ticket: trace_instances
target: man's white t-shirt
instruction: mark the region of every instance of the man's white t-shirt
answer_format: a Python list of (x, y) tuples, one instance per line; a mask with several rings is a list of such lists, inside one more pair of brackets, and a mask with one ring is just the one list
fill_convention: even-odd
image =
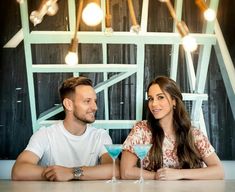
[(80, 136), (76, 136), (71, 134), (64, 128), (63, 121), (58, 121), (60, 122), (49, 127), (43, 127), (41, 128), (33, 134), (25, 150), (31, 151), (37, 155), (40, 159), (39, 164), (43, 166), (57, 165), (69, 167), (84, 166), (93, 166), (98, 164), (98, 160), (103, 154), (107, 152), (103, 144), (112, 144), (112, 141), (107, 131), (103, 129), (97, 129), (88, 124), (86, 131)]

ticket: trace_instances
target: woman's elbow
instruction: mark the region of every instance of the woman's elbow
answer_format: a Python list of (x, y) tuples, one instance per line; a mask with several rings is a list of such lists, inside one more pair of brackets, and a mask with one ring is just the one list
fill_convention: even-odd
[(216, 166), (216, 168), (213, 173), (213, 178), (212, 179), (224, 180), (225, 178), (225, 174), (224, 167), (220, 164)]
[(224, 166), (221, 166), (220, 171), (219, 178), (220, 180), (224, 180), (225, 178), (225, 171), (223, 167)]
[(128, 180), (126, 179), (131, 179), (130, 172), (130, 170), (126, 168), (121, 168), (120, 175), (121, 179)]
[(128, 176), (125, 171), (121, 171), (120, 177), (122, 178), (120, 179), (125, 179), (123, 180), (128, 179)]

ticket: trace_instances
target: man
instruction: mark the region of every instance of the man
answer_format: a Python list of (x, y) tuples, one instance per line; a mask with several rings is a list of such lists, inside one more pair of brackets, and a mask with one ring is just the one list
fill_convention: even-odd
[[(64, 81), (60, 89), (60, 95), (65, 113), (65, 119), (47, 128), (42, 128), (33, 134), (26, 148), (18, 157), (12, 169), (12, 180), (41, 180), (56, 181), (83, 180), (110, 179), (112, 176), (112, 160), (105, 149), (103, 144), (111, 144), (112, 140), (106, 131), (102, 129), (96, 129), (89, 124), (95, 122), (95, 114), (97, 110), (95, 89), (92, 86), (92, 81), (85, 77), (73, 77)], [(117, 165), (116, 170), (117, 175), (119, 178), (119, 169)]]

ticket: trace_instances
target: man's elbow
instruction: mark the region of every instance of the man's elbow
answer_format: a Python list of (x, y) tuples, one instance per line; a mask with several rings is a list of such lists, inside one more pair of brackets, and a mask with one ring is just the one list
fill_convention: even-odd
[(17, 181), (22, 180), (22, 179), (19, 173), (14, 169), (13, 169), (11, 173), (11, 179), (15, 181)]
[(24, 175), (22, 175), (26, 172), (23, 170), (21, 170), (19, 166), (15, 164), (12, 169), (11, 174), (11, 179), (15, 181), (25, 180), (24, 177)]
[(14, 174), (11, 175), (11, 180), (15, 181), (19, 181), (21, 179), (19, 177)]

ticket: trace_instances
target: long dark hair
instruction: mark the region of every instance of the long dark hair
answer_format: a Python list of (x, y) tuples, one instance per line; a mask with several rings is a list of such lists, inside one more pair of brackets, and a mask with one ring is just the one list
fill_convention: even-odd
[[(191, 121), (187, 112), (184, 104), (182, 100), (182, 95), (180, 90), (176, 84), (173, 80), (167, 77), (163, 76), (159, 76), (150, 83), (147, 88), (147, 93), (150, 87), (155, 84), (158, 84), (163, 93), (168, 93), (172, 99), (175, 99), (176, 105), (174, 108), (173, 117), (173, 126), (175, 130), (176, 138), (176, 146), (174, 150), (176, 150), (179, 163), (179, 168), (195, 168), (202, 167), (202, 161), (194, 145), (194, 141), (191, 130), (192, 124), (191, 126)], [(155, 119), (148, 107), (147, 114), (147, 122), (150, 128), (152, 135), (152, 146), (149, 157), (150, 159), (150, 163), (148, 169), (151, 170), (155, 170), (155, 171), (163, 166), (163, 158), (162, 145), (164, 138), (164, 133), (162, 129), (158, 119)]]

